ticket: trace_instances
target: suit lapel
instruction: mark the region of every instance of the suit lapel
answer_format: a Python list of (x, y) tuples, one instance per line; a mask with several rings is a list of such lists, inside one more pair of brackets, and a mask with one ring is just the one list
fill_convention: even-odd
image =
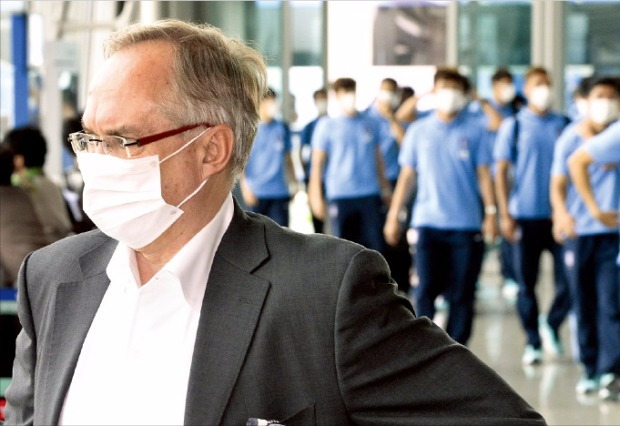
[(110, 282), (104, 271), (117, 244), (113, 239), (108, 242), (100, 246), (80, 259), (80, 264), (84, 278), (83, 281), (63, 283), (58, 286), (54, 307), (51, 334), (51, 348), (50, 355), (46, 369), (47, 373), (43, 394), (50, 403), (43, 405), (44, 409), (50, 411), (42, 413), (42, 424), (57, 424), (64, 401), (76, 367), (80, 352), (88, 331)]
[(268, 253), (264, 237), (264, 227), (262, 223), (251, 220), (235, 204), (235, 212), (232, 222), (224, 236), (215, 256), (207, 286), (201, 312), (192, 362), (186, 405), (185, 424), (219, 424), (248, 350), (270, 285), (268, 281), (250, 274), (254, 269), (267, 259)]

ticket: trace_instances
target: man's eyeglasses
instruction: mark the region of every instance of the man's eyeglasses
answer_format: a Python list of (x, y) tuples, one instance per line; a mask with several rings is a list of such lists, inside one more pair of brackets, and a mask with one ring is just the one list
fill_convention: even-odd
[(171, 136), (177, 135), (195, 128), (202, 126), (212, 127), (207, 123), (199, 123), (185, 126), (153, 135), (136, 139), (132, 139), (119, 136), (103, 136), (86, 133), (82, 131), (70, 134), (67, 138), (71, 144), (74, 151), (77, 154), (84, 152), (93, 153), (102, 153), (115, 156), (122, 156), (131, 157), (130, 147), (135, 146), (143, 146)]

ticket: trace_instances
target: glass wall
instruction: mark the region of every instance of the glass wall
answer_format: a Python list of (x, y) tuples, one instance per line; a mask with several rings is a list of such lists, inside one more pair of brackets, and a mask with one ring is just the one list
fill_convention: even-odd
[(201, 22), (206, 22), (219, 28), (228, 35), (246, 40), (262, 53), (267, 63), (269, 85), (276, 91), (282, 104), (282, 116), (292, 124), (305, 124), (315, 113), (311, 94), (324, 85), (324, 39), (325, 35), (323, 17), (324, 3), (320, 1), (294, 1), (288, 2), (274, 1), (230, 2), (206, 1), (204, 2), (165, 2), (162, 8), (162, 16)]
[(294, 130), (298, 130), (304, 125), (316, 117), (316, 112), (312, 96), (314, 92), (324, 86), (324, 42), (325, 32), (323, 3), (319, 1), (291, 1), (289, 5), (290, 20), (292, 32), (291, 37), (292, 65), (289, 70), (288, 79), (290, 94), (290, 112), (289, 117)]
[(566, 105), (570, 105), (572, 94), (577, 87), (582, 78), (594, 75), (611, 75), (620, 76), (620, 1), (572, 1), (565, 3), (564, 15), (566, 56), (565, 73)]
[(532, 9), (530, 1), (506, 1), (498, 2), (460, 1), (458, 11), (458, 63), (464, 73), (469, 75), (480, 96), (487, 97), (491, 95), (491, 76), (499, 66), (505, 66), (514, 74), (517, 87), (521, 87), (523, 74), (530, 64), (531, 58), (531, 27)]

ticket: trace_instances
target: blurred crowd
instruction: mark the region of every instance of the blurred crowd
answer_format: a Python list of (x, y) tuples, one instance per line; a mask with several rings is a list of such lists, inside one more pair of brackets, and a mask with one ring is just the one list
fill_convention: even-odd
[[(447, 334), (466, 346), (473, 332), (475, 295), (486, 249), (499, 249), (504, 296), (514, 299), (524, 334), (523, 364), (532, 365), (543, 362), (543, 349), (556, 358), (565, 354), (559, 331), (571, 311), (577, 320), (573, 332), (584, 374), (575, 389), (580, 394), (597, 393), (604, 399), (617, 399), (620, 394), (620, 253), (618, 214), (620, 207), (620, 77), (594, 76), (581, 81), (567, 115), (552, 110), (551, 78), (544, 68), (532, 67), (526, 72), (523, 87), (517, 88), (513, 75), (502, 67), (492, 75), (492, 97), (480, 98), (466, 77), (453, 68), (438, 68), (431, 94), (418, 94), (389, 77), (381, 81), (374, 101), (363, 110), (357, 110), (356, 80), (343, 77), (313, 93), (317, 116), (296, 133), (280, 117), (278, 94), (269, 89), (260, 106), (260, 122), (248, 163), (239, 183), (239, 195), (247, 209), (268, 216), (282, 226), (290, 226), (290, 203), (298, 193), (306, 194), (313, 230), (353, 241), (383, 253), (400, 291), (412, 295), (417, 315), (434, 318), (439, 302), (448, 306)], [(63, 182), (54, 182), (43, 172), (48, 145), (40, 130), (32, 126), (10, 130), (0, 146), (1, 276), (3, 287), (13, 287), (20, 265), (27, 253), (71, 234), (94, 228), (81, 206), (82, 181), (68, 145), (63, 148), (67, 157)], [(546, 250), (553, 256), (555, 294), (550, 307), (539, 306), (536, 293), (541, 255)], [(64, 137), (82, 130), (79, 117), (65, 120)], [(420, 98), (431, 97), (430, 109), (420, 109)], [(299, 179), (295, 164), (303, 166), (303, 178)]]

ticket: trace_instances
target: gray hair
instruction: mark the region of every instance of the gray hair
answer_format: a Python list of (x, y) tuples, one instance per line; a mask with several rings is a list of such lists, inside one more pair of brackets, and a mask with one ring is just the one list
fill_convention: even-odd
[(242, 41), (224, 36), (220, 30), (212, 26), (193, 24), (177, 20), (168, 19), (158, 21), (152, 24), (134, 24), (116, 31), (109, 37), (104, 46), (104, 54), (106, 58), (123, 49), (142, 42), (153, 41), (166, 41), (174, 46), (176, 53), (173, 65), (175, 76), (172, 88), (174, 99), (162, 106), (162, 112), (173, 121), (182, 124), (189, 124), (207, 122), (212, 125), (225, 124), (230, 126), (235, 137), (231, 173), (236, 178), (242, 171), (248, 159), (259, 121), (258, 111), (260, 102), (267, 88), (266, 67), (261, 55)]

